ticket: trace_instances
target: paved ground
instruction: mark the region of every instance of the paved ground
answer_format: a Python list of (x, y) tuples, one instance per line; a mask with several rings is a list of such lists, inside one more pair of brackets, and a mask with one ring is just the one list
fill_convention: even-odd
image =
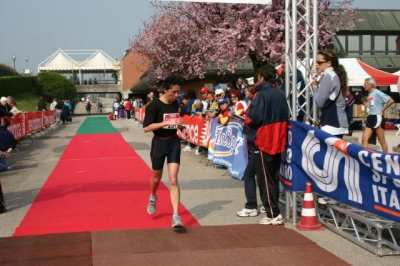
[[(24, 142), (25, 146), (20, 147), (20, 151), (10, 155), (9, 161), (14, 170), (1, 173), (1, 179), (5, 196), (10, 211), (0, 215), (0, 237), (11, 236), (29, 208), (32, 202), (55, 166), (64, 149), (75, 134), (85, 116), (76, 116), (72, 124), (67, 124), (45, 132), (41, 135), (32, 137), (33, 141), (28, 140)], [(235, 213), (243, 207), (245, 201), (243, 185), (243, 181), (232, 178), (227, 174), (223, 175), (224, 171), (206, 164), (205, 158), (200, 164), (200, 156), (183, 152), (180, 174), (180, 184), (182, 191), (182, 202), (202, 225), (254, 224), (260, 217), (243, 218), (237, 217)], [(327, 229), (323, 231), (299, 232), (329, 251), (353, 265), (400, 265), (400, 256), (379, 258)], [(111, 122), (119, 130), (125, 139), (145, 161), (150, 166), (149, 147), (152, 134), (143, 132), (142, 127), (135, 122), (124, 120), (119, 120)], [(395, 130), (386, 133), (390, 150), (400, 142), (400, 137), (395, 136)], [(296, 230), (292, 224), (286, 222), (285, 227)], [(360, 136), (360, 132), (356, 132), (354, 136)], [(273, 239), (267, 239), (264, 241), (273, 241)], [(167, 180), (165, 175), (163, 181)], [(263, 226), (259, 225), (261, 231)]]

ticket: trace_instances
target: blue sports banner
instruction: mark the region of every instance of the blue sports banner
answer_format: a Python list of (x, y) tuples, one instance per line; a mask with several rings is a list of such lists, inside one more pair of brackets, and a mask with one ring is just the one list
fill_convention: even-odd
[(304, 191), (306, 182), (312, 182), (313, 191), (341, 202), (388, 219), (393, 221), (400, 222), (400, 154), (393, 154), (370, 150), (335, 137), (311, 126), (295, 121), (290, 121), (289, 126), (286, 152), (282, 155), (281, 180), (287, 190), (294, 191)]
[(235, 118), (230, 118), (229, 122), (225, 127), (217, 123), (216, 118), (214, 118), (212, 125), (211, 137), (210, 138), (208, 150), (208, 160), (210, 160), (217, 164), (226, 166), (231, 176), (240, 179), (242, 179), (248, 160), (248, 156), (246, 135), (243, 134), (243, 122)]

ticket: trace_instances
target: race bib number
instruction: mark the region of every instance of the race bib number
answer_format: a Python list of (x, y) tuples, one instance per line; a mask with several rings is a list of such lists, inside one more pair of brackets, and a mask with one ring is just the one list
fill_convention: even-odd
[[(180, 117), (178, 113), (165, 113), (163, 119), (164, 121), (168, 121), (172, 119), (175, 119)], [(169, 126), (165, 126), (162, 128), (167, 129), (177, 129), (178, 127), (178, 125), (171, 125)]]

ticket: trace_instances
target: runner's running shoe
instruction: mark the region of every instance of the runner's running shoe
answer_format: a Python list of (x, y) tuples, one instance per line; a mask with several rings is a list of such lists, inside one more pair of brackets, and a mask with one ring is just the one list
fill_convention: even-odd
[(150, 196), (149, 202), (147, 206), (147, 210), (148, 214), (153, 215), (156, 211), (156, 207), (157, 195), (154, 197)]
[(183, 228), (183, 225), (179, 216), (180, 215), (174, 214), (172, 220), (172, 227), (175, 228)]

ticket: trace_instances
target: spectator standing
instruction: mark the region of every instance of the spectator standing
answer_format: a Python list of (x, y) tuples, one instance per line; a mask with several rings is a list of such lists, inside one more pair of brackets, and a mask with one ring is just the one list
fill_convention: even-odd
[(208, 106), (206, 111), (208, 112), (213, 111), (219, 110), (218, 109), (218, 101), (216, 100), (213, 92), (208, 92), (207, 95)]
[(16, 102), (15, 103), (14, 99), (12, 99), (8, 102), (10, 102), (10, 113), (14, 114), (13, 115), (13, 116), (17, 116), (25, 112), (24, 110), (18, 110)]
[(232, 104), (232, 110), (235, 114), (242, 117), (247, 109), (247, 105), (245, 101), (243, 100), (242, 99), (242, 95), (240, 91), (236, 90), (235, 90), (231, 92), (230, 97)]
[(92, 113), (91, 112), (91, 109), (92, 105), (89, 100), (86, 104), (87, 115), (88, 114)]
[(113, 114), (115, 119), (113, 120), (117, 120), (118, 118), (119, 109), (120, 103), (119, 105), (118, 99), (116, 99), (113, 104)]
[(345, 110), (349, 126), (349, 136), (352, 136), (352, 131), (350, 125), (353, 119), (353, 108), (355, 101), (355, 99), (353, 95), (351, 94), (350, 89), (349, 87), (346, 88), (345, 99), (345, 105), (346, 103)]
[(177, 77), (170, 77), (164, 80), (162, 87), (165, 92), (161, 98), (155, 100), (146, 108), (145, 117), (143, 124), (144, 132), (154, 132), (151, 148), (151, 156), (153, 173), (150, 181), (151, 189), (151, 194), (149, 199), (149, 203), (147, 207), (147, 211), (151, 216), (156, 212), (157, 192), (162, 176), (165, 157), (167, 161), (169, 176), (171, 201), (173, 210), (172, 223), (172, 228), (179, 228), (183, 227), (179, 214), (180, 190), (178, 180), (178, 176), (180, 161), (180, 140), (177, 136), (177, 130), (179, 127), (186, 136), (186, 129), (182, 127), (183, 121), (178, 112), (179, 106), (177, 99), (179, 95), (181, 82)]
[(99, 99), (98, 101), (97, 106), (100, 114), (101, 113), (102, 113), (103, 104), (102, 103)]
[(119, 112), (119, 119), (125, 119), (125, 113), (124, 104), (125, 100), (123, 99), (121, 99), (119, 107), (118, 106)]
[(254, 94), (255, 88), (255, 86), (254, 85), (250, 85), (246, 87), (245, 92), (245, 98), (244, 100), (246, 103), (248, 107), (251, 103), (252, 98)]
[(366, 125), (363, 132), (362, 139), (362, 146), (368, 148), (368, 142), (375, 128), (375, 131), (377, 136), (383, 152), (388, 152), (388, 147), (386, 142), (385, 137), (384, 131), (381, 126), (382, 119), (384, 115), (385, 110), (394, 103), (394, 100), (389, 96), (377, 89), (376, 88), (376, 81), (372, 78), (365, 79), (364, 87), (368, 94), (368, 112), (369, 114), (366, 121)]
[(123, 104), (124, 105), (124, 109), (126, 113), (126, 116), (128, 120), (131, 120), (131, 111), (132, 105), (131, 101), (127, 98)]
[(39, 100), (37, 106), (37, 110), (39, 111), (43, 111), (47, 110), (45, 101), (42, 95), (41, 97), (40, 95)]
[(55, 105), (56, 115), (56, 120), (59, 125), (61, 122), (62, 121), (64, 125), (65, 124), (66, 118), (66, 114), (63, 115), (63, 110), (65, 110), (63, 101), (62, 100), (58, 100), (56, 107)]
[(5, 97), (1, 97), (0, 100), (0, 117), (10, 116), (8, 117), (14, 116), (13, 113), (10, 112), (7, 106), (7, 98)]
[(276, 70), (274, 66), (268, 64), (261, 67), (258, 71), (258, 83), (259, 81), (258, 91), (254, 96), (248, 111), (245, 122), (248, 126), (248, 141), (254, 141), (255, 149), (253, 153), (258, 185), (261, 199), (266, 211), (266, 216), (258, 221), (259, 224), (274, 225), (278, 225), (283, 223), (283, 219), (279, 207), (279, 171), (281, 163), (281, 154), (285, 149), (286, 145), (289, 110), (285, 95), (281, 90), (276, 88), (275, 82), (276, 76)]
[(220, 125), (225, 126), (228, 124), (230, 116), (230, 112), (229, 105), (226, 99), (225, 98), (221, 98), (218, 102), (220, 112), (217, 118), (217, 121)]
[(207, 98), (207, 94), (209, 91), (210, 90), (206, 87), (202, 87), (200, 91), (202, 103), (203, 108), (203, 112), (208, 109), (208, 107), (209, 103)]
[(17, 143), (15, 139), (13, 134), (7, 129), (10, 123), (8, 119), (4, 117), (1, 121), (0, 130), (0, 171), (4, 171), (12, 169), (8, 166), (7, 159), (7, 157), (10, 152), (16, 147)]
[(64, 111), (63, 109), (65, 116), (66, 122), (72, 123), (72, 107), (69, 100), (65, 100), (64, 103)]
[[(254, 137), (256, 134), (256, 130), (244, 124), (243, 132), (245, 135), (249, 134), (252, 136), (251, 141), (248, 137), (247, 139), (248, 155), (249, 153), (248, 163), (244, 172), (243, 178), (246, 201), (245, 206), (242, 210), (237, 212), (237, 216), (242, 217), (253, 217), (257, 216), (259, 212), (257, 208), (257, 204), (256, 181), (255, 177), (256, 175), (256, 168), (254, 160), (254, 153), (257, 149), (254, 143)], [(250, 105), (251, 100), (253, 96), (254, 86), (250, 85), (246, 87), (245, 93), (249, 103), (248, 106)], [(265, 209), (266, 208), (262, 207), (261, 211), (265, 213)], [(248, 108), (246, 112), (250, 111)]]
[(339, 59), (335, 52), (331, 50), (323, 50), (318, 53), (316, 63), (316, 67), (319, 77), (312, 82), (312, 86), (314, 90), (314, 100), (320, 111), (320, 117), (322, 117), (322, 130), (332, 135), (342, 138), (344, 134), (349, 134), (348, 130), (349, 126), (345, 109), (346, 105), (345, 100), (345, 92), (347, 88), (347, 75), (346, 71), (342, 65), (339, 65)]
[(54, 98), (52, 103), (50, 105), (50, 110), (53, 111), (55, 110), (55, 106), (57, 105), (57, 100), (58, 99)]

